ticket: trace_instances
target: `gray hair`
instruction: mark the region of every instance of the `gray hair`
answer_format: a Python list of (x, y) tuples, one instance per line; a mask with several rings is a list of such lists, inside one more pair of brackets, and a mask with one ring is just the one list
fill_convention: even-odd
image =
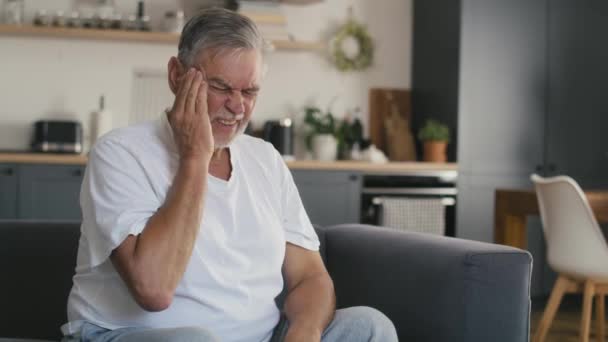
[(218, 54), (228, 50), (237, 51), (253, 49), (258, 51), (262, 56), (264, 48), (264, 41), (258, 29), (251, 19), (235, 12), (221, 8), (212, 8), (200, 12), (191, 18), (184, 27), (180, 39), (178, 49), (178, 58), (183, 65), (190, 68), (196, 61), (196, 59), (202, 51), (208, 51)]

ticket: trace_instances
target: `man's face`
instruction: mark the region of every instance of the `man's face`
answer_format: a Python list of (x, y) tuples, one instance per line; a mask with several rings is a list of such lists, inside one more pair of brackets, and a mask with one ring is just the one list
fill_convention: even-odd
[(216, 148), (223, 148), (229, 145), (232, 140), (244, 131), (249, 121), (256, 102), (259, 86), (259, 81), (261, 62), (259, 53), (254, 50), (246, 50), (242, 51), (229, 51), (210, 57), (201, 59), (200, 68), (204, 70), (208, 84), (208, 110)]

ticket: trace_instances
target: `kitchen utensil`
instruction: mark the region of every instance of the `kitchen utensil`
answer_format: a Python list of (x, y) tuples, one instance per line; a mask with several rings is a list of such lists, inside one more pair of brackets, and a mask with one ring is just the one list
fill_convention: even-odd
[(293, 127), (292, 120), (288, 118), (283, 118), (285, 119), (267, 121), (264, 125), (263, 134), (264, 140), (269, 141), (279, 152), (285, 160), (294, 160), (293, 131)]

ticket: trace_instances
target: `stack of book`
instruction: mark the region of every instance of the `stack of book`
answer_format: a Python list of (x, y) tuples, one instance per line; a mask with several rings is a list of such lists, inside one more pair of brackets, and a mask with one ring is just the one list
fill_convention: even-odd
[(238, 12), (250, 18), (255, 22), (263, 37), (268, 41), (279, 40), (290, 40), (287, 28), (287, 21), (285, 16), (282, 11), (279, 1), (263, 0), (244, 0), (239, 2), (239, 8)]

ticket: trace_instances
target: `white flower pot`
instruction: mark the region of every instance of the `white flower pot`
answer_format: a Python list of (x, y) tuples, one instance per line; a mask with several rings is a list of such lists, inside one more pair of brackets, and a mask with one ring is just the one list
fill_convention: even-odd
[(312, 151), (314, 159), (322, 161), (332, 161), (336, 160), (337, 152), (337, 146), (338, 144), (336, 139), (333, 135), (329, 134), (321, 134), (313, 137), (312, 140)]

